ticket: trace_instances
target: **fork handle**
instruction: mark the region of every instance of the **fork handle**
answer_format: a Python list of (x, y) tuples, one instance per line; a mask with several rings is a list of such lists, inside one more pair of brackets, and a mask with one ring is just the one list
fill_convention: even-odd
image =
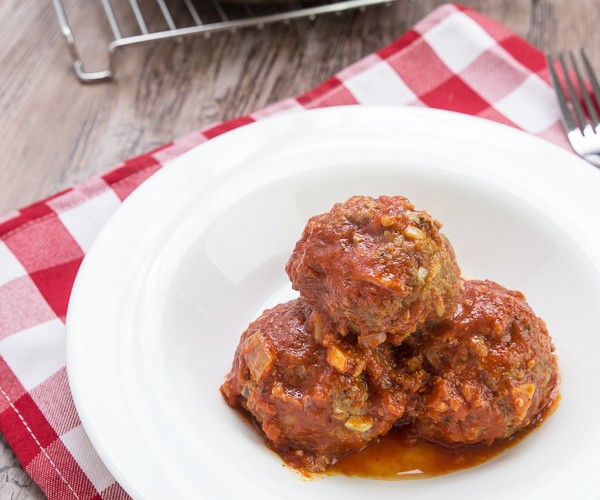
[(600, 154), (588, 154), (584, 155), (585, 160), (597, 167), (600, 168)]

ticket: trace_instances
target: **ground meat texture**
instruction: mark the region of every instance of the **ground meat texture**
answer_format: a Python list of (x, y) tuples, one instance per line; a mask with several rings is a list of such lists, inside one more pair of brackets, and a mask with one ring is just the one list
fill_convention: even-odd
[(491, 281), (466, 281), (456, 312), (450, 320), (425, 329), (408, 340), (404, 350), (411, 351), (411, 362), (429, 373), (431, 378), (413, 413), (416, 427), (423, 438), (448, 444), (490, 443), (498, 439), (505, 439), (536, 421), (543, 409), (549, 406), (558, 393), (558, 369), (553, 346), (544, 322), (535, 315), (520, 292), (510, 291)]
[(349, 374), (356, 376), (364, 372), (368, 378), (370, 389), (387, 413), (400, 417), (415, 404), (415, 396), (424, 390), (429, 379), (429, 374), (423, 370), (421, 364), (411, 362), (409, 350), (396, 346), (388, 343), (384, 343), (372, 348), (362, 346), (357, 340), (356, 336), (352, 334), (343, 337), (337, 336), (332, 332), (326, 333), (332, 326), (321, 312), (313, 310), (308, 318), (309, 329), (318, 343), (324, 347), (328, 364), (334, 368), (340, 373)]
[(372, 384), (369, 367), (372, 363), (366, 352), (347, 342), (338, 343), (335, 348), (327, 348), (315, 342), (308, 318), (312, 309), (299, 298), (266, 311), (242, 335), (231, 370), (221, 388), (222, 393), (229, 405), (249, 411), (264, 433), (268, 445), (289, 464), (301, 470), (316, 472), (322, 471), (338, 457), (359, 450), (372, 440), (388, 431), (404, 410), (402, 396), (386, 399), (379, 389)]
[(397, 345), (428, 321), (438, 321), (451, 316), (462, 286), (459, 269), (449, 242), (439, 232), (440, 224), (424, 211), (417, 211), (407, 199), (400, 196), (374, 198), (356, 195), (344, 203), (337, 203), (331, 211), (310, 219), (285, 268), (294, 288), (316, 309), (322, 311), (324, 318), (333, 325), (323, 331), (341, 336), (355, 331), (361, 344), (366, 347), (374, 347), (385, 342)]

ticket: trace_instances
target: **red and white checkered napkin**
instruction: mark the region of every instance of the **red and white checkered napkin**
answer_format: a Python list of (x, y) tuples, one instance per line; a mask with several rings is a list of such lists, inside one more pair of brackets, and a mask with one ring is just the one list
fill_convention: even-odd
[(304, 95), (285, 100), (256, 113), (196, 132), (144, 155), (127, 161), (104, 174), (87, 180), (70, 189), (0, 219), (0, 429), (25, 468), (50, 499), (85, 498), (127, 498), (127, 494), (115, 481), (94, 451), (81, 425), (70, 394), (65, 367), (65, 318), (70, 291), (80, 263), (102, 225), (134, 189), (167, 162), (193, 147), (222, 133), (274, 113), (326, 106), (353, 104), (374, 104), (426, 106), (467, 113), (514, 126), (567, 147), (542, 53), (497, 23), (474, 11), (455, 5), (446, 5), (437, 9), (408, 32), (390, 45), (358, 62)]

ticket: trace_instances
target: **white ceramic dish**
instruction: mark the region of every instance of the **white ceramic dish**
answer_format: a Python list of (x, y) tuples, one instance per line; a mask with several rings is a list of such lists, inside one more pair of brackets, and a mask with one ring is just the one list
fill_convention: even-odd
[[(596, 312), (600, 299), (600, 172), (561, 149), (507, 127), (462, 115), (426, 109), (339, 107), (270, 118), (216, 138), (173, 161), (133, 193), (99, 235), (78, 273), (68, 313), (68, 373), (78, 413), (94, 446), (114, 476), (134, 498), (281, 499), (379, 498), (464, 499), (599, 498), (600, 436), (596, 360), (600, 348)], [(222, 400), (218, 388), (231, 363), (240, 333), (265, 308), (293, 296), (283, 267), (307, 219), (354, 194), (404, 194), (441, 221), (467, 276), (492, 279), (525, 292), (536, 312), (546, 320), (557, 347), (563, 378), (561, 407), (539, 430), (499, 457), (479, 467), (435, 479), (393, 482), (335, 477), (306, 482), (283, 464)]]

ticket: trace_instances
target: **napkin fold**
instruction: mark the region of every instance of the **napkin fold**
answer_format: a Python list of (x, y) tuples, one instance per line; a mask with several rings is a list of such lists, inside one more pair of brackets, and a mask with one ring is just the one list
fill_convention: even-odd
[(300, 112), (306, 109), (347, 104), (425, 106), (470, 114), (516, 127), (565, 147), (570, 148), (559, 122), (559, 111), (551, 88), (543, 54), (500, 24), (477, 12), (459, 5), (447, 4), (438, 8), (390, 45), (364, 58), (303, 95), (284, 100), (252, 114), (203, 129), (118, 165), (105, 173), (88, 179), (58, 194), (0, 218), (0, 430), (27, 471), (50, 499), (122, 499), (130, 498), (102, 463), (89, 441), (79, 419), (70, 393), (65, 366), (65, 318), (72, 285), (82, 259), (105, 222), (131, 192), (167, 162), (188, 150), (220, 134), (276, 113)]

